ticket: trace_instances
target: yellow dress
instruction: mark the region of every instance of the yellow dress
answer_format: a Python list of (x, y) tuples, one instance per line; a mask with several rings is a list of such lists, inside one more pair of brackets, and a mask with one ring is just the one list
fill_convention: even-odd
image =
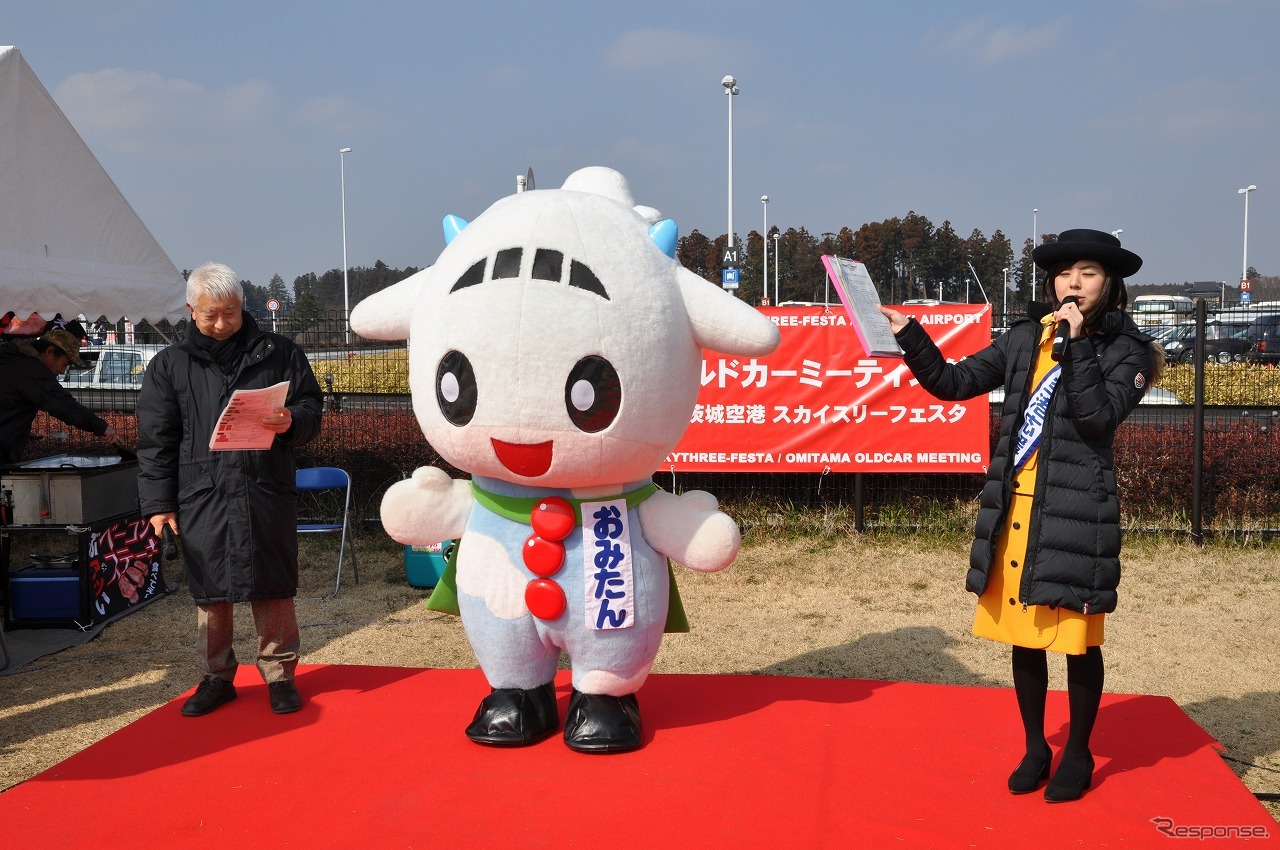
[[(1014, 475), (1011, 503), (1003, 524), (986, 590), (979, 599), (972, 631), (977, 636), (1027, 648), (1043, 649), (1066, 654), (1083, 654), (1089, 646), (1102, 646), (1105, 614), (1084, 614), (1057, 606), (1025, 606), (1017, 599), (1027, 547), (1038, 460), (1038, 448)], [(1054, 365), (1048, 354), (1051, 344), (1051, 323), (1044, 328), (1032, 385), (1038, 384)]]

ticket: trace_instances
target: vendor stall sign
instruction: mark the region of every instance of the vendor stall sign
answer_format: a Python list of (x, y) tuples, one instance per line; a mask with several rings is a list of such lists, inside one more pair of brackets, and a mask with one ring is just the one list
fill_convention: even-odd
[(163, 592), (164, 586), (161, 574), (161, 546), (148, 521), (141, 518), (117, 521), (90, 535), (88, 569), (91, 582), (91, 600), (94, 622), (100, 622), (121, 614)]

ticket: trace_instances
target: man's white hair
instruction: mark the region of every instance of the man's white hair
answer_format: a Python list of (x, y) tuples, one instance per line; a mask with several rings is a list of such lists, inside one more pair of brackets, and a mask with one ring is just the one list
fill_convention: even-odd
[(187, 280), (186, 298), (187, 304), (195, 304), (201, 294), (206, 295), (219, 302), (234, 296), (243, 306), (244, 300), (243, 285), (234, 271), (227, 266), (219, 263), (207, 262), (191, 272)]

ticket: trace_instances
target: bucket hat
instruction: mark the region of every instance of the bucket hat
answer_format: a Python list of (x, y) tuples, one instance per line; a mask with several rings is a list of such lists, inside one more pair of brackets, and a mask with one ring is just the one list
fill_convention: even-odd
[(40, 338), (60, 348), (67, 356), (71, 364), (78, 368), (87, 368), (79, 352), (80, 344), (78, 339), (68, 331), (62, 328), (53, 328), (42, 334)]

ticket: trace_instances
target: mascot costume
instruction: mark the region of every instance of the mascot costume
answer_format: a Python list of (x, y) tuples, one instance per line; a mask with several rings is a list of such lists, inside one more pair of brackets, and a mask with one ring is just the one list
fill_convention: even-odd
[(667, 558), (703, 573), (721, 570), (734, 561), (740, 545), (740, 530), (709, 493), (694, 491), (678, 496), (659, 490), (650, 480), (688, 425), (699, 389), (703, 348), (745, 357), (767, 354), (779, 343), (778, 329), (764, 316), (676, 262), (677, 227), (651, 208), (635, 205), (624, 177), (611, 169), (595, 167), (576, 171), (559, 190), (529, 190), (501, 199), (470, 223), (451, 215), (444, 219), (446, 247), (434, 265), (361, 302), (352, 312), (351, 327), (368, 339), (409, 339), (410, 383), (415, 414), (427, 439), (445, 461), (473, 476), (467, 482), (427, 466), (387, 490), (380, 509), (385, 530), (399, 542), (421, 546), (457, 539), (450, 565), (428, 605), (458, 612), (490, 688), (465, 734), (480, 745), (519, 746), (535, 743), (559, 729), (554, 681), (561, 652), (570, 658), (573, 684), (563, 731), (567, 747), (586, 753), (620, 752), (642, 746), (642, 729), (636, 693), (646, 679), (670, 619), (683, 619)]

